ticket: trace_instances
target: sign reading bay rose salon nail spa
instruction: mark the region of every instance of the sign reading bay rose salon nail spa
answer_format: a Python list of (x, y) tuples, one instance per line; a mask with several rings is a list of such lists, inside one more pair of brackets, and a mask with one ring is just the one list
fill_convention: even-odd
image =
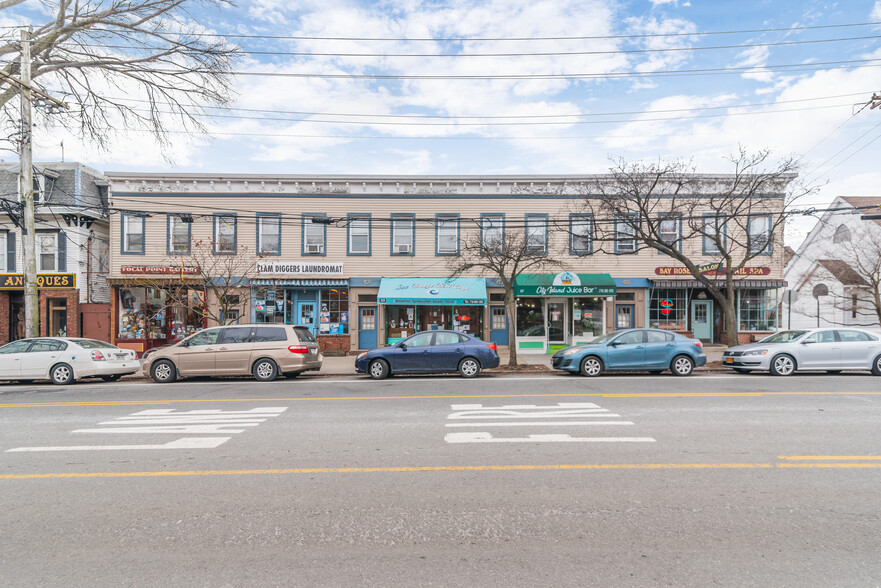
[(294, 275), (308, 276), (327, 275), (343, 275), (343, 263), (315, 262), (306, 262), (262, 261), (257, 263), (256, 270), (258, 275), (285, 275), (289, 276)]

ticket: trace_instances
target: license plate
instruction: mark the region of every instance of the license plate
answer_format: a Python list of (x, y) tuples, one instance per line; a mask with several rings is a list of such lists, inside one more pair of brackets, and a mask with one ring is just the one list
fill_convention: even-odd
[(725, 361), (727, 363), (733, 363), (733, 358), (726, 358)]

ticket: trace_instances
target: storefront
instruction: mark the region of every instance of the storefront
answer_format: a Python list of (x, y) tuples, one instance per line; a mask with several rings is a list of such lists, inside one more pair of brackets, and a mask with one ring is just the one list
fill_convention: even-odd
[[(37, 285), (39, 296), (39, 336), (79, 336), (79, 291), (76, 287), (76, 274), (37, 274)], [(0, 344), (24, 338), (25, 333), (23, 274), (0, 274)]]
[(482, 278), (382, 278), (378, 294), (378, 303), (383, 306), (385, 319), (384, 340), (387, 345), (393, 344), (419, 331), (434, 330), (455, 330), (483, 338), (487, 301), (486, 280)]
[(205, 307), (206, 303), (204, 290), (200, 288), (174, 283), (163, 285), (144, 286), (140, 285), (118, 285), (113, 287), (113, 304), (112, 304), (114, 343), (120, 347), (142, 353), (148, 349), (175, 343), (208, 326)]
[(516, 341), (518, 352), (527, 353), (546, 353), (556, 348), (588, 342), (606, 332), (605, 319), (610, 300), (616, 295), (616, 284), (609, 274), (579, 274), (566, 271), (556, 274), (524, 274), (517, 277), (514, 290), (517, 305), (515, 321), (516, 329)]

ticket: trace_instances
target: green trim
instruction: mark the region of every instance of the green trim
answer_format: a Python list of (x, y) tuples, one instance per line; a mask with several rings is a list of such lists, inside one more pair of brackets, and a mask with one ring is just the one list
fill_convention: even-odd
[[(617, 291), (615, 283), (609, 274), (574, 274), (570, 272), (562, 272), (558, 274), (521, 274), (515, 278), (514, 292), (516, 297), (543, 296), (615, 296)], [(566, 285), (563, 278), (573, 283)]]
[(543, 341), (522, 341), (518, 343), (518, 349), (544, 349), (545, 345)]

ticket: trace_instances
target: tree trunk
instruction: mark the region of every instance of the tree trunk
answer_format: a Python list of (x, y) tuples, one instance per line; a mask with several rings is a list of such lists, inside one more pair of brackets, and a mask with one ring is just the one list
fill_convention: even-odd
[(513, 288), (513, 284), (505, 286), (505, 303), (507, 319), (508, 335), (509, 359), (508, 366), (519, 366), (518, 362), (516, 344), (516, 309)]
[(729, 288), (726, 293), (723, 309), (725, 318), (726, 332), (726, 342), (729, 347), (733, 347), (738, 345), (738, 335), (739, 325), (737, 320), (736, 305), (736, 293), (733, 288)]

